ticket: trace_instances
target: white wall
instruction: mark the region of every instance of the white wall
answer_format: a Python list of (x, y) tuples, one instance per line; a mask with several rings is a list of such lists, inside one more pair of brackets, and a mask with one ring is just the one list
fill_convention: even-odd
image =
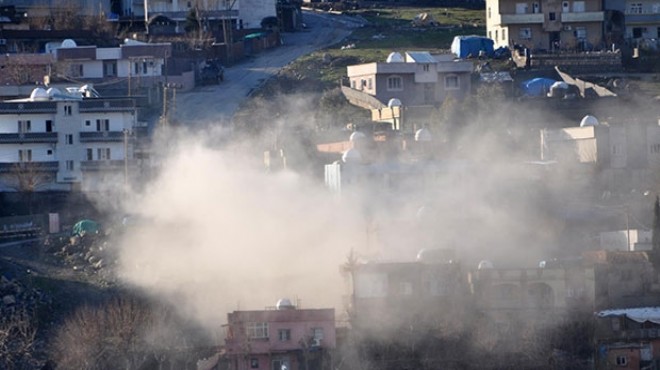
[(271, 16), (276, 16), (276, 5), (274, 0), (239, 0), (236, 4), (234, 8), (239, 10), (239, 20), (243, 20), (243, 28), (260, 28), (262, 19)]
[[(56, 152), (51, 144), (40, 143), (38, 144), (4, 144), (0, 146), (0, 163), (6, 163), (19, 162), (19, 150), (32, 150), (32, 162), (55, 161), (56, 159)], [(48, 155), (48, 150), (52, 150), (52, 154)]]
[(22, 114), (20, 115), (17, 114), (13, 115), (4, 115), (0, 116), (0, 133), (18, 133), (18, 120), (27, 120), (31, 121), (31, 132), (46, 132), (46, 120), (54, 120), (54, 115), (47, 114)]
[(83, 78), (104, 78), (103, 71), (103, 61), (93, 60), (95, 61), (89, 61), (83, 62)]

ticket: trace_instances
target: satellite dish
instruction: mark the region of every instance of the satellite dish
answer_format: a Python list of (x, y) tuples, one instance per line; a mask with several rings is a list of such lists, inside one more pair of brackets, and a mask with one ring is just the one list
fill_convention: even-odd
[(597, 118), (591, 115), (586, 115), (581, 121), (580, 123), (580, 127), (597, 126), (599, 125), (599, 122)]
[(420, 142), (428, 142), (432, 141), (432, 136), (429, 130), (425, 128), (421, 128), (415, 132), (415, 136), (414, 137), (415, 141)]
[(62, 42), (61, 47), (62, 48), (76, 48), (77, 46), (76, 42), (74, 40), (70, 39), (66, 39)]
[(362, 161), (362, 157), (360, 153), (357, 149), (353, 148), (351, 148), (342, 155), (342, 161), (345, 163), (359, 163)]
[(394, 107), (398, 107), (402, 106), (402, 102), (398, 99), (397, 98), (393, 98), (388, 101), (388, 107), (390, 108)]
[(404, 62), (404, 58), (403, 57), (399, 52), (393, 52), (389, 54), (386, 60), (387, 63), (400, 63)]

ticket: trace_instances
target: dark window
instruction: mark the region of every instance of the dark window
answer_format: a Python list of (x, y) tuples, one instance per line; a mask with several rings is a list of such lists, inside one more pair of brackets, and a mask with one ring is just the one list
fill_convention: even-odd
[(640, 27), (636, 27), (632, 29), (633, 38), (637, 39), (642, 37), (643, 29)]
[(250, 364), (251, 368), (256, 369), (260, 368), (259, 367), (259, 362), (258, 358), (251, 358), (250, 360)]
[(46, 127), (46, 132), (52, 132), (53, 130), (53, 124), (52, 120), (47, 120), (45, 121)]
[(93, 160), (93, 149), (91, 148), (87, 148), (86, 153), (87, 153), (86, 158), (86, 159), (90, 161)]
[(550, 12), (549, 15), (549, 20), (551, 21), (555, 21), (556, 19), (556, 13), (554, 12)]

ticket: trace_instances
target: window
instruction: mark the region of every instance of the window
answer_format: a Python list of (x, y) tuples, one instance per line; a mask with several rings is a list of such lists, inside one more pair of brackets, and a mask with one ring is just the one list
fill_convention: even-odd
[(575, 30), (575, 37), (578, 39), (586, 39), (587, 37), (586, 28), (584, 27), (576, 27)]
[(285, 359), (278, 359), (272, 361), (272, 370), (285, 370), (290, 369), (289, 365), (289, 361)]
[(97, 158), (100, 160), (110, 160), (111, 158), (110, 152), (111, 154), (110, 148), (97, 148)]
[(71, 77), (83, 77), (83, 65), (81, 64), (71, 64), (69, 68), (69, 70)]
[(371, 90), (373, 88), (372, 85), (372, 80), (370, 77), (367, 81), (367, 89)]
[(660, 38), (660, 27), (657, 27), (657, 36), (655, 37)]
[(556, 13), (554, 12), (549, 12), (548, 15), (550, 21), (555, 21), (556, 19)]
[(113, 61), (114, 62), (105, 62), (104, 65), (104, 76), (107, 77), (113, 77), (117, 75), (117, 63)]
[(32, 160), (32, 150), (30, 149), (22, 149), (18, 151), (19, 158), (19, 162), (31, 162)]
[(429, 72), (430, 69), (430, 65), (428, 64), (423, 64), (423, 71), (425, 72)]
[(402, 84), (402, 78), (397, 76), (390, 76), (392, 77), (388, 77), (387, 82), (388, 90), (401, 90), (403, 89)]
[(51, 120), (46, 120), (45, 123), (46, 128), (46, 132), (52, 132), (53, 130), (53, 121)]
[(278, 337), (280, 341), (289, 341), (291, 338), (291, 334), (290, 329), (279, 329), (278, 332)]
[(488, 36), (491, 40), (492, 38), (492, 31), (488, 31)]
[(533, 12), (533, 13), (538, 14), (536, 13), (540, 13), (540, 6), (539, 2), (535, 2), (532, 4)]
[(365, 88), (367, 85), (367, 81), (364, 79), (362, 79), (361, 82), (361, 89), (365, 89)]
[(621, 325), (620, 321), (618, 317), (613, 317), (611, 321), (613, 331), (617, 331), (621, 330)]
[(66, 170), (69, 171), (73, 171), (74, 169), (74, 161), (72, 160), (68, 160), (65, 162)]
[(73, 134), (66, 134), (65, 137), (65, 144), (69, 145), (73, 145)]
[(488, 7), (488, 17), (490, 20), (491, 16), (491, 9), (492, 8)]
[(355, 89), (356, 88), (356, 84), (355, 80), (351, 80), (351, 88)]
[(91, 148), (87, 148), (86, 151), (86, 159), (89, 161), (93, 160), (93, 149)]
[(258, 358), (251, 358), (250, 361), (250, 367), (253, 369), (258, 369), (259, 367), (259, 362)]
[(562, 4), (562, 12), (570, 12), (570, 8), (569, 3), (568, 1), (563, 1)]
[(252, 322), (247, 324), (247, 336), (252, 339), (261, 339), (268, 338), (268, 323), (262, 322)]
[(502, 29), (502, 40), (505, 41), (506, 41), (506, 29)]
[(454, 75), (450, 75), (445, 77), (445, 89), (448, 90), (453, 90), (458, 89), (460, 88), (458, 76)]
[(134, 65), (134, 75), (138, 75), (139, 73), (139, 63), (135, 62)]
[(142, 63), (142, 72), (143, 74), (147, 74), (147, 63), (148, 62), (144, 61)]
[(528, 4), (526, 3), (516, 3), (516, 14), (526, 14), (528, 9)]
[(531, 39), (532, 37), (531, 28), (521, 28), (519, 32), (519, 37), (522, 39)]
[(616, 365), (619, 366), (627, 366), (628, 362), (627, 360), (627, 356), (626, 356), (621, 355), (616, 357)]
[(18, 132), (21, 133), (27, 133), (31, 131), (31, 121), (29, 120), (19, 120), (18, 123)]
[(48, 154), (46, 155), (50, 155), (49, 156), (53, 154), (53, 150), (52, 149), (48, 149), (46, 153)]
[(67, 116), (71, 116), (72, 114), (72, 106), (70, 105), (64, 105), (64, 115)]
[(324, 337), (324, 332), (323, 328), (313, 328), (312, 331), (312, 335), (313, 339), (320, 340), (322, 340)]
[(631, 3), (629, 9), (629, 13), (632, 14), (642, 14), (642, 3)]
[(90, 120), (86, 120), (85, 122), (85, 126), (91, 126), (91, 121)]
[(576, 12), (585, 12), (585, 2), (583, 1), (574, 1), (573, 4), (573, 11)]
[(97, 119), (96, 121), (97, 131), (100, 132), (109, 131), (109, 119)]
[(494, 40), (498, 40), (499, 38), (498, 34), (498, 30), (495, 30), (495, 36)]
[(643, 28), (639, 27), (636, 27), (632, 29), (633, 38), (637, 39), (642, 37), (643, 32)]

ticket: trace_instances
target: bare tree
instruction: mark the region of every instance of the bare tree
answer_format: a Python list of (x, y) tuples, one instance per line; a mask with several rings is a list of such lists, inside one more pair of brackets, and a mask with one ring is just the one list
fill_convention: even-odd
[(37, 329), (33, 317), (27, 313), (26, 309), (20, 309), (11, 314), (5, 315), (0, 319), (0, 368), (5, 369), (19, 369), (32, 368), (32, 354), (35, 346)]
[(53, 175), (40, 168), (37, 162), (21, 162), (15, 164), (11, 170), (10, 175), (13, 179), (13, 188), (20, 193), (28, 208), (28, 213), (32, 214), (33, 210), (34, 196), (35, 192), (45, 185), (53, 181)]
[(63, 324), (56, 334), (51, 350), (58, 367), (69, 369), (140, 369), (146, 364), (154, 364), (158, 366), (175, 361), (179, 363), (194, 363), (193, 352), (189, 347), (194, 340), (184, 332), (183, 327), (171, 309), (132, 298), (114, 298), (107, 303), (98, 307), (86, 306), (81, 308)]

